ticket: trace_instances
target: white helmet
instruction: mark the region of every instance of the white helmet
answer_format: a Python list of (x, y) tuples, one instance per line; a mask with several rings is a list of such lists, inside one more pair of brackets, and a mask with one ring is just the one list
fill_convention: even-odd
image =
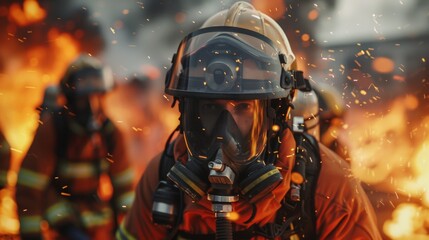
[(203, 24), (201, 28), (204, 28), (216, 26), (226, 26), (237, 27), (251, 30), (266, 36), (273, 41), (276, 46), (280, 51), (283, 54), (287, 57), (287, 61), (285, 65), (286, 69), (290, 69), (291, 65), (295, 60), (295, 56), (292, 51), (287, 37), (279, 24), (270, 17), (254, 8), (250, 3), (239, 1), (232, 6), (227, 10), (221, 11), (210, 18)]
[(289, 97), (294, 82), (288, 71), (296, 58), (291, 50), (289, 42), (282, 29), (273, 19), (257, 10), (251, 4), (244, 2), (237, 2), (230, 9), (219, 12), (206, 21), (200, 29), (188, 35), (182, 40), (172, 61), (173, 65), (166, 77), (166, 93), (178, 97), (216, 98), (233, 99), (276, 99)]

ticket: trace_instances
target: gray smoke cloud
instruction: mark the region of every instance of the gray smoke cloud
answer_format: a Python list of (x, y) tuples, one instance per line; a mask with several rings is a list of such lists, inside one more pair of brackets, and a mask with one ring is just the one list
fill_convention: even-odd
[(164, 72), (170, 64), (171, 57), (176, 50), (180, 40), (190, 32), (199, 28), (204, 21), (212, 15), (221, 10), (229, 8), (235, 1), (230, 0), (218, 1), (191, 1), (187, 0), (175, 1), (139, 1), (125, 0), (112, 2), (107, 0), (97, 1), (88, 1), (80, 0), (74, 2), (74, 7), (86, 9), (89, 13), (91, 19), (99, 25), (105, 43), (105, 47), (101, 57), (110, 65), (118, 77), (124, 77), (141, 70), (142, 65), (154, 65)]

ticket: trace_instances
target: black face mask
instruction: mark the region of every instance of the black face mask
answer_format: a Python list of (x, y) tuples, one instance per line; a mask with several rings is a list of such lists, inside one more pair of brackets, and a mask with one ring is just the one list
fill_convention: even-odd
[[(212, 161), (219, 149), (221, 150), (227, 163), (232, 166), (239, 166), (248, 164), (258, 158), (263, 151), (266, 141), (266, 134), (268, 126), (266, 115), (266, 105), (264, 101), (254, 100), (236, 101), (193, 99), (185, 100), (184, 112), (184, 131), (189, 153), (195, 158), (204, 161)], [(235, 172), (240, 170), (236, 167), (234, 167)]]
[[(239, 194), (247, 198), (263, 197), (271, 187), (276, 186), (282, 178), (280, 172), (272, 165), (266, 165), (261, 158), (266, 143), (268, 124), (266, 111), (267, 105), (265, 101), (257, 100), (235, 101), (200, 99), (185, 99), (184, 108), (184, 133), (189, 155), (189, 161), (184, 165), (179, 162), (170, 170), (168, 177), (180, 188), (197, 201), (207, 193), (220, 186), (223, 178), (227, 183), (230, 194)], [(213, 165), (221, 166), (222, 170), (213, 172)]]
[(74, 114), (74, 118), (77, 123), (88, 133), (92, 133), (100, 130), (102, 126), (101, 127), (102, 123), (98, 121), (95, 115), (90, 103), (89, 96), (74, 96), (74, 98), (70, 98), (68, 101), (68, 106), (70, 111)]

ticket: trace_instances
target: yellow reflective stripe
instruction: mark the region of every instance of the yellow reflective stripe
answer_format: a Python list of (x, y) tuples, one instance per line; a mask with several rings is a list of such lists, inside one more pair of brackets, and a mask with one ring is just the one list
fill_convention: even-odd
[(111, 221), (113, 214), (112, 210), (109, 208), (105, 208), (101, 210), (103, 211), (97, 212), (89, 211), (85, 211), (81, 213), (81, 219), (84, 226), (90, 228), (96, 226), (104, 225), (109, 223)]
[(132, 204), (134, 200), (134, 191), (130, 191), (123, 194), (118, 197), (117, 204), (117, 208), (120, 209), (125, 209), (131, 207)]
[(48, 208), (45, 213), (47, 221), (52, 224), (61, 220), (67, 217), (68, 217), (72, 216), (73, 212), (72, 206), (67, 202), (63, 201), (61, 201), (57, 203)]
[(50, 178), (46, 175), (32, 171), (27, 169), (21, 168), (19, 172), (18, 177), (17, 184), (35, 189), (40, 190), (44, 189), (47, 185)]
[(134, 179), (134, 170), (130, 168), (120, 173), (113, 175), (112, 182), (115, 187), (120, 187), (132, 184), (132, 183)]
[(58, 174), (64, 177), (77, 178), (86, 178), (96, 176), (97, 172), (95, 168), (94, 163), (64, 163), (66, 162), (62, 163)]
[(0, 186), (6, 186), (7, 184), (7, 171), (1, 170), (0, 171)]
[(42, 217), (39, 215), (35, 215), (33, 216), (26, 216), (20, 217), (20, 232), (27, 234), (32, 233), (37, 233), (41, 232), (40, 225), (41, 220), (42, 222)]
[(278, 169), (277, 168), (270, 170), (271, 171), (265, 173), (261, 176), (252, 182), (241, 191), (245, 194), (246, 193), (258, 184), (271, 176), (277, 173), (278, 173)]
[(136, 240), (136, 238), (129, 233), (126, 229), (124, 223), (126, 221), (122, 221), (115, 235), (116, 239), (121, 240)]

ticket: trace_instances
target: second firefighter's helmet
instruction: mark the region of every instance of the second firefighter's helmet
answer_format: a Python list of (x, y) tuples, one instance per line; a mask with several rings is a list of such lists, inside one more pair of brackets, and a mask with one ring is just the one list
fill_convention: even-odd
[(61, 80), (60, 85), (62, 93), (66, 96), (67, 100), (75, 95), (88, 95), (94, 93), (102, 93), (110, 91), (113, 87), (114, 83), (112, 73), (110, 69), (102, 64), (98, 59), (85, 55), (80, 55), (70, 64)]

